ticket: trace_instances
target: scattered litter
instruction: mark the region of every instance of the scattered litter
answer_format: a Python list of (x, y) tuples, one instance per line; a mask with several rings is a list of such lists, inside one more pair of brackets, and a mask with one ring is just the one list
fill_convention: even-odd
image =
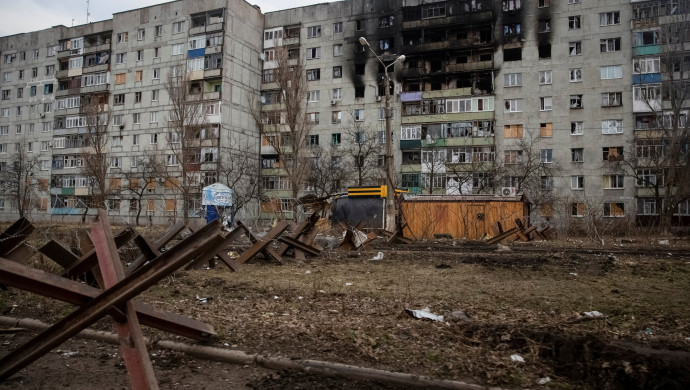
[(658, 243), (661, 245), (667, 245), (669, 244), (669, 240), (660, 240)]
[(72, 357), (77, 355), (79, 353), (77, 352), (70, 351), (66, 351), (62, 353), (63, 358), (64, 357)]
[(409, 315), (415, 318), (422, 319), (427, 319), (435, 321), (443, 322), (445, 317), (431, 313), (427, 307), (421, 310), (416, 310), (405, 308), (404, 311)]
[(536, 382), (540, 385), (543, 385), (550, 382), (551, 381), (550, 377), (543, 377), (545, 378), (541, 378)]
[(309, 270), (305, 271), (305, 274), (311, 274), (311, 272), (312, 271)]
[(353, 283), (347, 282), (349, 283), (345, 283), (346, 286), (353, 286)]
[(575, 276), (577, 276), (579, 274), (572, 272), (571, 271), (570, 275)]
[(525, 361), (523, 357), (519, 355), (515, 354), (514, 354), (510, 356), (511, 360), (515, 362), (524, 363)]
[(383, 252), (378, 252), (378, 254), (370, 260), (381, 260), (385, 257), (384, 256)]
[(200, 303), (202, 304), (207, 303), (208, 299), (209, 298), (202, 298), (198, 295), (196, 295), (196, 300)]
[(648, 335), (653, 335), (653, 332), (651, 328), (647, 328), (644, 333)]
[(338, 310), (333, 309), (329, 309), (329, 312), (332, 313), (338, 313)]
[(274, 296), (273, 298), (276, 300), (280, 299), (279, 298), (279, 296)]
[(595, 311), (591, 311), (589, 312), (584, 312), (583, 314), (588, 317), (595, 318), (603, 317), (604, 316), (601, 312)]
[(304, 298), (302, 296), (298, 296), (298, 300), (302, 300)]
[(467, 314), (464, 310), (457, 310), (452, 312), (448, 315), (446, 319), (451, 322), (458, 322), (462, 321), (467, 322), (472, 322), (472, 320), (471, 316)]
[(613, 262), (619, 261), (618, 260), (618, 258), (612, 254), (609, 254), (608, 256), (608, 260), (612, 261)]
[(686, 337), (685, 339), (686, 341), (690, 341), (690, 337)]
[(508, 252), (512, 250), (507, 246), (499, 243), (498, 243), (496, 252)]
[(442, 264), (444, 263), (436, 265), (436, 268), (439, 269), (448, 269), (453, 268), (450, 265), (446, 264)]
[(230, 345), (228, 343), (224, 343), (224, 346), (229, 347)]
[(177, 301), (180, 303), (187, 301), (187, 299), (183, 299), (181, 300)]
[(226, 253), (228, 254), (227, 255), (232, 258), (236, 258), (240, 256), (239, 255), (237, 252), (231, 251)]

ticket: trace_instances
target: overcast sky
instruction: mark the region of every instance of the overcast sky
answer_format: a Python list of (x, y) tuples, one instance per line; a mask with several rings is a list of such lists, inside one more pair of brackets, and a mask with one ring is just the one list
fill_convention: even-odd
[[(83, 24), (87, 22), (87, 0), (0, 0), (2, 8), (2, 23), (0, 23), (0, 36), (3, 36), (45, 29), (60, 24), (68, 26)], [(91, 0), (89, 8), (90, 13), (89, 22), (98, 21), (112, 18), (112, 13), (168, 2), (170, 0)], [(286, 8), (291, 8), (305, 5), (328, 2), (325, 0), (292, 0), (287, 3), (280, 0), (250, 0), (249, 3), (259, 5), (264, 13)]]

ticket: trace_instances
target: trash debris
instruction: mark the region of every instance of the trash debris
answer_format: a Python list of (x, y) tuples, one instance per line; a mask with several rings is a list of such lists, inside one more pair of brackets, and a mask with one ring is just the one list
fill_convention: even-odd
[(227, 255), (232, 258), (234, 259), (235, 258), (239, 257), (239, 254), (238, 253), (234, 251), (229, 251), (231, 252), (227, 252)]
[(577, 276), (579, 274), (572, 272), (571, 271), (570, 275), (575, 276)]
[(523, 357), (519, 355), (515, 354), (514, 354), (510, 356), (511, 360), (515, 362), (524, 363), (525, 361)]
[(66, 351), (62, 353), (63, 358), (64, 357), (72, 357), (78, 355), (78, 352), (72, 351)]
[(508, 252), (513, 251), (508, 246), (498, 243), (497, 246), (496, 252)]
[(550, 382), (551, 381), (550, 377), (545, 377), (537, 380), (537, 384), (542, 385), (543, 385)]
[(346, 286), (353, 286), (353, 283), (347, 282), (349, 283), (345, 283)]
[(660, 240), (658, 243), (661, 245), (667, 245), (669, 244), (669, 240)]
[(409, 315), (415, 318), (422, 319), (430, 319), (428, 320), (443, 322), (445, 317), (431, 313), (427, 307), (421, 310), (416, 310), (405, 308), (404, 311)]
[(464, 310), (458, 310), (451, 312), (446, 318), (448, 321), (453, 322), (472, 322), (472, 320), (471, 316), (467, 314)]
[(298, 296), (298, 300), (302, 300), (304, 298), (302, 296)]
[(604, 317), (604, 316), (601, 312), (595, 311), (591, 311), (589, 312), (584, 312), (583, 314), (588, 317), (595, 318)]
[(653, 335), (653, 332), (651, 328), (648, 328), (643, 332), (647, 335)]
[(309, 270), (305, 271), (305, 274), (311, 274), (311, 272), (312, 271)]
[(274, 300), (278, 300), (279, 298), (279, 296), (274, 296), (274, 298), (273, 296)]
[(198, 302), (202, 304), (207, 303), (208, 299), (207, 297), (203, 298), (198, 295), (196, 295), (196, 299)]
[(377, 255), (370, 260), (382, 260), (384, 257), (384, 253), (379, 251)]

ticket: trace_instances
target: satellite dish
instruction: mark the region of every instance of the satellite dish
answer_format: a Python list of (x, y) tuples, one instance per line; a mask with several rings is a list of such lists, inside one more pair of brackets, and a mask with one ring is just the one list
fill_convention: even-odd
[(261, 61), (265, 60), (265, 55), (264, 53), (260, 53), (259, 56), (260, 60), (263, 60)]
[(260, 97), (260, 101), (263, 105), (264, 104), (266, 103), (266, 99), (264, 95), (261, 95)]

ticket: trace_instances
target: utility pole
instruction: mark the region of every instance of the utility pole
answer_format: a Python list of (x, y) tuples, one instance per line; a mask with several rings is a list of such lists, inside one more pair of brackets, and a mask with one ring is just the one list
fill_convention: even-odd
[(360, 36), (359, 41), (362, 46), (368, 47), (377, 59), (382, 65), (384, 69), (385, 85), (384, 84), (385, 107), (386, 143), (386, 154), (385, 159), (387, 184), (387, 188), (385, 214), (385, 229), (391, 232), (396, 232), (396, 218), (395, 189), (394, 180), (395, 175), (393, 155), (393, 135), (391, 131), (391, 121), (392, 117), (390, 87), (390, 80), (388, 68), (394, 65), (398, 61), (402, 62), (406, 59), (404, 55), (398, 56), (394, 61), (387, 65), (384, 62), (373, 50), (366, 39)]

